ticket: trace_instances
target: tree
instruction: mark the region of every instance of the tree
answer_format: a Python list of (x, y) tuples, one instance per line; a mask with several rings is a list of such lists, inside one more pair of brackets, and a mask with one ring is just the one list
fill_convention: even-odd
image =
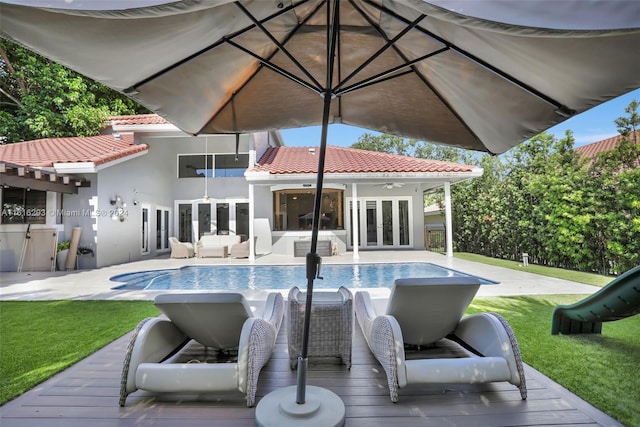
[(615, 119), (621, 138), (617, 148), (599, 154), (592, 162), (589, 167), (588, 191), (593, 195), (594, 217), (591, 240), (597, 242), (598, 270), (605, 272), (622, 272), (640, 264), (640, 145), (638, 127), (640, 127), (639, 103), (634, 99), (625, 110), (627, 116)]
[(108, 116), (113, 115), (135, 114), (148, 111), (127, 97), (62, 66), (8, 41), (0, 39), (0, 137), (7, 143), (50, 137), (81, 136), (96, 135), (101, 131)]
[(351, 148), (363, 149), (364, 150), (381, 152), (393, 154), (409, 156), (413, 155), (413, 148), (416, 142), (415, 140), (411, 140), (394, 135), (384, 134), (378, 136), (366, 133), (359, 137), (357, 142), (351, 145)]

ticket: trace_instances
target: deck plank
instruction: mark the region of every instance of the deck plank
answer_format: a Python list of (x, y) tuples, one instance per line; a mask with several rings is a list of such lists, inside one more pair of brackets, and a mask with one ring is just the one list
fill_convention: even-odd
[[(620, 426), (614, 420), (586, 403), (530, 367), (525, 365), (529, 397), (523, 402), (517, 388), (507, 383), (480, 384), (474, 385), (465, 384), (413, 386), (400, 390), (398, 404), (390, 401), (384, 372), (369, 351), (357, 325), (354, 329), (353, 364), (350, 370), (330, 359), (310, 360), (307, 384), (328, 388), (342, 397), (346, 410), (345, 427), (408, 426), (543, 426), (573, 427)], [(83, 427), (89, 425), (98, 427), (169, 426), (194, 427), (213, 426), (240, 427), (255, 426), (255, 408), (247, 408), (241, 393), (207, 394), (188, 394), (184, 393), (156, 394), (138, 391), (129, 395), (125, 408), (118, 407), (119, 387), (123, 356), (129, 339), (127, 335), (0, 408), (0, 424), (4, 427)], [(296, 372), (289, 369), (285, 329), (283, 325), (272, 357), (261, 373), (257, 396), (258, 400), (273, 390), (296, 384)]]

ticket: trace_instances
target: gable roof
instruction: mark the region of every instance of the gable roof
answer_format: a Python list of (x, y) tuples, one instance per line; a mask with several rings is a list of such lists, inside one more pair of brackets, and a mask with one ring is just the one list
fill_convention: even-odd
[(0, 160), (4, 162), (33, 167), (53, 167), (57, 164), (70, 163), (92, 163), (95, 167), (136, 154), (145, 152), (149, 149), (147, 144), (135, 144), (133, 134), (124, 134), (109, 134), (87, 137), (47, 138), (4, 145), (0, 147)]
[[(431, 160), (358, 149), (332, 146), (327, 146), (325, 162), (325, 173), (331, 174), (368, 173), (466, 173), (477, 171), (478, 167), (449, 162)], [(270, 147), (261, 158), (251, 172), (267, 172), (271, 174), (317, 174), (319, 148), (313, 147)]]
[[(622, 139), (622, 135), (618, 135), (599, 141), (576, 148), (575, 151), (583, 158), (590, 159), (594, 157), (599, 153), (609, 151), (617, 147)], [(628, 138), (640, 144), (640, 129), (630, 133)]]

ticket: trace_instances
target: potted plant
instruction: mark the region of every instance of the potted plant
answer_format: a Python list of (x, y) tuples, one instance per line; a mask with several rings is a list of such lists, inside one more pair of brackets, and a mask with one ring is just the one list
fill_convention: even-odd
[(56, 265), (58, 270), (62, 271), (66, 270), (66, 264), (69, 252), (70, 241), (64, 241), (57, 244)]

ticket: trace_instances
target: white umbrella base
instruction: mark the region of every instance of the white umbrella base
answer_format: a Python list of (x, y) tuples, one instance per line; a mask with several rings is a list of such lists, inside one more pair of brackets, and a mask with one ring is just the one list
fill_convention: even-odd
[(256, 408), (256, 424), (260, 427), (309, 427), (313, 426), (332, 427), (340, 427), (344, 426), (345, 406), (340, 397), (328, 390), (314, 386), (306, 386), (306, 397), (304, 405), (296, 403), (297, 386), (290, 386), (273, 391), (260, 400)]

